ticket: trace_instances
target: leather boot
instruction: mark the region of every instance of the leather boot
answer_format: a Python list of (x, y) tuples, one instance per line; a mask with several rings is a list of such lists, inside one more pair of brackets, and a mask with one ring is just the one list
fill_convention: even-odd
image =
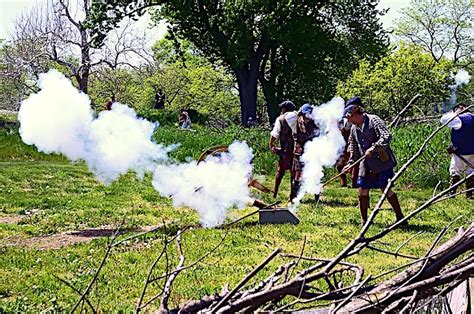
[(363, 226), (366, 223), (367, 219), (367, 214), (370, 201), (369, 195), (359, 195), (359, 206), (361, 218), (361, 222)]
[[(345, 173), (340, 176), (341, 187), (347, 187), (347, 178)], [(343, 168), (345, 167), (343, 165), (339, 165), (336, 167), (338, 171), (338, 173), (341, 173)]]
[[(452, 177), (451, 175), (450, 182), (450, 186), (454, 185), (455, 184), (461, 180), (459, 179), (461, 179), (459, 175), (453, 175)], [(454, 195), (456, 193), (457, 189), (457, 187), (453, 188), (451, 188), (449, 192), (449, 195)]]
[(299, 187), (300, 189), (301, 182), (296, 180), (292, 180), (290, 196), (290, 202), (298, 195)]
[(351, 187), (353, 188), (357, 188), (357, 182), (359, 170), (359, 165), (357, 165), (352, 169), (351, 174)]
[(387, 199), (395, 212), (397, 221), (398, 221), (404, 218), (404, 216), (401, 210), (398, 198), (396, 193), (394, 193), (389, 197), (387, 197)]
[(273, 197), (276, 198), (278, 193), (279, 187), (281, 183), (283, 176), (281, 175), (277, 175), (275, 178), (274, 190)]
[[(466, 190), (474, 188), (474, 175), (466, 180)], [(473, 190), (466, 192), (466, 198), (471, 199), (473, 199)]]

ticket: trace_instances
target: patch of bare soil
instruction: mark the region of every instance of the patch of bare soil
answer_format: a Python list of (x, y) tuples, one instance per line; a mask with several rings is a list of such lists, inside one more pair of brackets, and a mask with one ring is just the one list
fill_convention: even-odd
[(22, 219), (26, 217), (27, 216), (21, 215), (8, 215), (6, 216), (1, 216), (0, 219), (0, 223), (5, 224), (16, 224), (22, 220)]
[[(9, 237), (2, 241), (4, 246), (17, 246), (41, 249), (57, 249), (78, 243), (86, 243), (101, 237), (109, 237), (113, 235), (116, 229), (109, 226), (101, 226), (103, 227), (73, 231), (69, 231), (51, 235), (31, 238)], [(154, 226), (146, 226), (141, 228), (131, 229), (125, 229), (119, 232), (121, 233), (136, 232), (141, 232), (148, 231), (154, 228)]]

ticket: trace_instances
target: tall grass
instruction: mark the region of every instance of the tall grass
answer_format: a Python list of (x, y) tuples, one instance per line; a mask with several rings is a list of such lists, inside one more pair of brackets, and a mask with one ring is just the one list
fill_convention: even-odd
[[(155, 133), (155, 140), (166, 145), (181, 143), (180, 147), (171, 153), (171, 157), (179, 161), (185, 161), (189, 159), (197, 159), (206, 148), (217, 145), (229, 145), (235, 140), (246, 141), (253, 151), (255, 157), (253, 163), (256, 174), (271, 175), (275, 172), (277, 157), (268, 150), (269, 130), (254, 128), (246, 129), (235, 125), (224, 129), (212, 129), (195, 124), (193, 131), (182, 130), (172, 126), (160, 126)], [(433, 187), (441, 180), (442, 186), (446, 186), (448, 178), (449, 155), (445, 152), (449, 142), (449, 130), (446, 128), (436, 136), (432, 140), (428, 145), (426, 151), (412, 164), (398, 182), (406, 186)], [(425, 139), (437, 126), (436, 124), (419, 124), (399, 127), (392, 130), (393, 137), (392, 146), (400, 167), (419, 149)], [(17, 128), (9, 130), (5, 129), (0, 130), (0, 160), (15, 160), (20, 159), (65, 161), (65, 158), (59, 155), (47, 155), (38, 152), (34, 146), (24, 145), (19, 135)], [(334, 169), (327, 169), (327, 176), (335, 174)]]

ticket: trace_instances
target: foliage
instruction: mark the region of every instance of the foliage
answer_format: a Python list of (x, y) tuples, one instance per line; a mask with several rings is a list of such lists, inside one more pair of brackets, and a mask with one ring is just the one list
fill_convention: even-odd
[(401, 11), (402, 15), (401, 19), (397, 23), (395, 34), (401, 38), (409, 41), (431, 54), (434, 60), (438, 62), (445, 58), (450, 58), (456, 64), (464, 64), (467, 62), (472, 62), (472, 56), (474, 52), (474, 24), (472, 18), (474, 15), (474, 2), (470, 0), (412, 0), (409, 6)]
[(440, 104), (448, 98), (449, 92), (447, 86), (450, 81), (453, 68), (451, 62), (445, 59), (435, 63), (430, 55), (421, 51), (419, 47), (402, 45), (399, 49), (388, 56), (383, 58), (373, 66), (366, 60), (361, 61), (357, 70), (353, 72), (349, 79), (338, 84), (337, 93), (345, 99), (358, 95), (362, 97), (369, 110), (385, 118), (394, 117), (402, 110), (415, 95), (419, 93), (423, 96), (418, 103), (405, 114), (405, 116), (416, 115), (426, 115), (432, 113), (435, 105)]
[[(64, 278), (80, 291), (88, 284), (103, 255), (108, 241), (105, 237), (56, 249), (37, 249), (39, 238), (52, 242), (56, 233), (79, 230), (83, 232), (69, 233), (72, 238), (88, 234), (87, 229), (100, 227), (115, 228), (125, 216), (124, 234), (119, 239), (141, 232), (140, 227), (157, 225), (165, 221), (179, 219), (166, 229), (170, 237), (179, 229), (190, 225), (194, 227), (183, 235), (183, 248), (187, 258), (185, 263), (190, 263), (214, 247), (227, 232), (223, 246), (206, 258), (196, 269), (183, 272), (176, 282), (172, 303), (176, 304), (216, 292), (226, 283), (233, 287), (277, 246), (285, 252), (299, 255), (304, 236), (306, 239), (305, 256), (329, 257), (339, 252), (360, 228), (356, 190), (339, 188), (337, 184), (330, 185), (318, 206), (310, 197), (305, 198), (297, 214), (301, 221), (300, 225), (259, 225), (255, 216), (248, 218), (227, 231), (220, 229), (206, 229), (195, 227), (198, 221), (196, 213), (188, 208), (172, 208), (170, 199), (159, 196), (151, 186), (149, 176), (142, 181), (129, 174), (108, 186), (98, 184), (83, 163), (70, 163), (56, 156), (33, 153), (34, 148), (21, 143), (17, 133), (10, 133), (0, 130), (1, 155), (0, 180), (0, 218), (19, 217), (21, 221), (14, 223), (0, 223), (0, 298), (0, 312), (36, 312), (40, 311), (63, 312), (69, 310), (78, 298), (78, 294), (54, 277)], [(99, 311), (107, 312), (122, 311), (132, 313), (150, 266), (161, 251), (163, 233), (159, 231), (125, 243), (114, 249), (101, 274), (90, 298)], [(440, 231), (455, 218), (462, 215), (454, 224), (452, 230), (473, 221), (474, 217), (469, 202), (462, 197), (437, 204), (410, 222), (410, 226), (394, 232), (389, 242), (384, 242), (384, 249), (395, 251), (400, 244), (414, 235), (419, 234), (403, 247), (399, 253), (410, 255), (424, 255)], [(256, 154), (255, 165), (259, 174), (265, 173), (266, 163), (272, 172), (277, 158), (268, 152), (266, 145), (268, 133), (258, 129), (245, 129), (234, 127), (221, 133), (202, 128), (194, 132), (179, 131), (171, 127), (157, 129), (156, 137), (158, 141), (183, 143), (173, 157), (183, 161), (187, 155), (196, 158), (202, 147), (226, 143), (235, 137), (247, 139)], [(366, 250), (348, 261), (364, 265), (366, 273), (377, 273), (405, 264), (405, 259)], [(404, 211), (409, 212), (431, 197), (432, 189), (401, 189), (397, 190)], [(379, 232), (394, 220), (394, 214), (386, 208), (377, 219), (373, 232)], [(407, 144), (410, 139), (419, 144), (418, 136), (413, 139), (414, 128), (405, 130), (395, 130), (395, 143), (402, 137)], [(284, 261), (277, 258), (255, 280), (260, 281)], [(228, 220), (243, 216), (254, 209), (248, 208), (242, 211), (232, 210)], [(288, 176), (282, 186), (280, 200), (284, 200), (288, 195)], [(174, 266), (178, 258), (175, 250), (169, 250), (169, 264)], [(159, 262), (156, 275), (162, 275), (167, 265)], [(414, 149), (394, 143), (400, 161), (400, 146), (408, 151)], [(274, 180), (271, 175), (261, 179), (269, 187)], [(269, 202), (273, 200), (269, 196), (256, 195)], [(154, 303), (149, 311), (159, 307)], [(373, 199), (381, 193), (374, 191)], [(306, 267), (305, 261), (301, 261), (301, 267)], [(453, 231), (448, 231), (447, 236), (451, 236)]]
[(95, 3), (88, 22), (97, 45), (103, 42), (106, 33), (113, 29), (126, 16), (141, 15), (147, 7), (153, 6), (157, 8), (154, 15), (156, 21), (165, 19), (170, 23), (171, 35), (189, 40), (207, 57), (212, 61), (220, 61), (232, 71), (237, 81), (241, 107), (241, 122), (246, 126), (249, 118), (255, 119), (257, 114), (257, 79), (261, 82), (272, 123), (276, 113), (276, 104), (285, 98), (291, 98), (317, 101), (328, 98), (334, 89), (336, 80), (347, 75), (361, 56), (376, 58), (382, 54), (386, 45), (386, 37), (377, 18), (381, 13), (376, 8), (377, 1), (349, 2), (344, 3), (312, 1), (308, 2), (250, 1), (176, 1), (162, 0), (160, 1), (103, 1)]

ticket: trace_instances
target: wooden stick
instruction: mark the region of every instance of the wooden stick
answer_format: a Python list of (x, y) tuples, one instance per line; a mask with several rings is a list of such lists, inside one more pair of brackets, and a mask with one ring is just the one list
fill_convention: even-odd
[(236, 287), (223, 298), (211, 311), (211, 313), (214, 313), (220, 308), (239, 290), (256, 274), (264, 267), (277, 255), (281, 252), (281, 248), (277, 248), (259, 265), (250, 273), (238, 283)]
[(348, 168), (347, 167), (346, 171), (342, 172), (326, 181), (323, 185), (323, 187), (330, 183), (331, 182), (338, 178), (342, 175), (346, 173), (347, 173), (347, 171), (351, 169), (362, 161), (366, 158), (366, 155), (365, 155), (361, 157), (356, 161)]

